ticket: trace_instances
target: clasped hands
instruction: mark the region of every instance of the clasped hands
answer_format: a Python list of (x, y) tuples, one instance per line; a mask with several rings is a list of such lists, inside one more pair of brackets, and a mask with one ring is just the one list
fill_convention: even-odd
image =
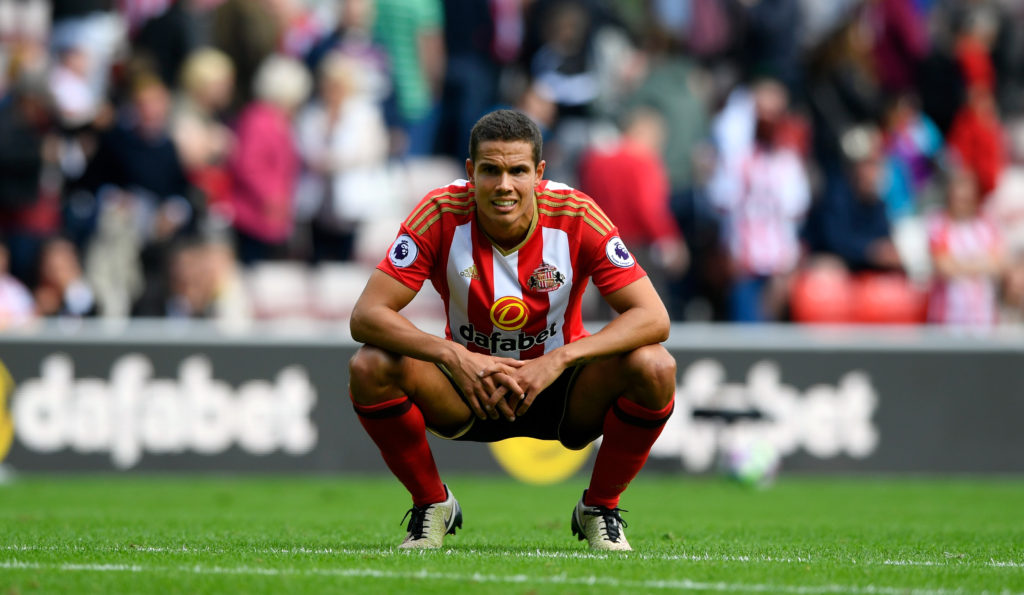
[(559, 376), (563, 369), (549, 353), (532, 360), (520, 360), (468, 352), (460, 359), (458, 372), (454, 374), (470, 408), (479, 419), (497, 419), (501, 417), (512, 422), (527, 411), (537, 396)]

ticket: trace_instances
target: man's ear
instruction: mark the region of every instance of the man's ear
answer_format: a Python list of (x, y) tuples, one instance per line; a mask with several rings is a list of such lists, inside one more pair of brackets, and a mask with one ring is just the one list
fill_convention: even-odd
[(543, 179), (543, 175), (545, 170), (546, 165), (546, 161), (541, 160), (536, 168), (536, 177), (538, 182)]
[(474, 182), (474, 169), (473, 162), (467, 158), (465, 163), (467, 178), (470, 182)]

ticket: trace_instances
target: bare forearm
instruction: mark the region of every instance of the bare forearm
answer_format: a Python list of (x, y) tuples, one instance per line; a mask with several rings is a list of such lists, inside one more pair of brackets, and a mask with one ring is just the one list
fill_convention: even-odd
[(952, 278), (964, 276), (976, 276), (981, 275), (986, 276), (997, 275), (1003, 270), (1003, 264), (1000, 258), (994, 256), (971, 259), (965, 259), (957, 260), (947, 257), (936, 259), (936, 269), (940, 276), (947, 278)]
[(372, 308), (358, 309), (353, 313), (350, 325), (353, 339), (361, 343), (370, 344), (397, 353), (417, 359), (445, 365), (451, 367), (456, 359), (456, 350), (460, 347), (451, 341), (427, 333), (419, 329), (401, 314), (385, 306), (377, 306)]
[(554, 352), (566, 367), (633, 350), (646, 345), (661, 343), (668, 338), (669, 328), (668, 316), (661, 312), (652, 312), (642, 308), (633, 308), (623, 313), (595, 334), (563, 346)]

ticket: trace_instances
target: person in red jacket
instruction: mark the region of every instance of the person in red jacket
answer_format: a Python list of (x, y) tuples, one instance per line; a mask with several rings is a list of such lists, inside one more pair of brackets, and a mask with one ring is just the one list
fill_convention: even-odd
[(665, 123), (660, 113), (649, 107), (640, 107), (631, 111), (625, 118), (621, 138), (608, 146), (597, 146), (587, 151), (581, 159), (579, 181), (580, 189), (592, 197), (618, 227), (622, 238), (631, 248), (663, 296), (665, 276), (677, 276), (685, 272), (689, 257), (682, 235), (669, 208), (670, 189), (668, 173), (661, 154), (665, 138)]
[(958, 154), (962, 162), (976, 177), (983, 201), (995, 188), (1006, 161), (1003, 145), (1003, 129), (994, 95), (995, 82), (995, 70), (989, 53), (994, 32), (992, 23), (980, 18), (969, 20), (963, 32), (958, 37), (956, 45), (956, 58), (968, 87), (967, 101), (955, 117), (948, 135), (948, 143)]

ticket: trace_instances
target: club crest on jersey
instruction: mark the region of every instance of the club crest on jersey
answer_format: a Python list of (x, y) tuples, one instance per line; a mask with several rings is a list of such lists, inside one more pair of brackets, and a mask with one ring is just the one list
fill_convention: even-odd
[(401, 234), (395, 241), (390, 248), (389, 255), (390, 262), (397, 268), (405, 268), (412, 264), (416, 259), (418, 255), (418, 249), (415, 243), (410, 236), (406, 234)]
[(545, 293), (559, 289), (565, 283), (566, 279), (564, 274), (558, 271), (556, 267), (545, 262), (538, 266), (533, 272), (527, 280), (527, 284), (528, 288), (534, 291)]
[(631, 267), (635, 264), (635, 260), (625, 246), (622, 240), (617, 235), (608, 240), (606, 247), (606, 254), (610, 262), (616, 266), (622, 268), (627, 268)]
[(497, 328), (506, 331), (513, 331), (521, 329), (528, 323), (529, 311), (525, 302), (517, 297), (509, 296), (505, 296), (495, 301), (490, 310), (490, 319), (493, 325)]

